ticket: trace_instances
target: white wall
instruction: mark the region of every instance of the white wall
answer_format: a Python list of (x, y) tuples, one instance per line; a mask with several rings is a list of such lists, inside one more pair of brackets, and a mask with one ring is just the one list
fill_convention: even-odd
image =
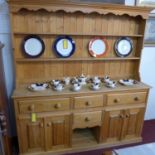
[[(9, 116), (10, 123), (14, 124), (12, 105), (13, 105), (11, 101), (11, 97), (12, 93), (14, 80), (13, 63), (13, 55), (11, 43), (10, 25), (9, 13), (8, 6), (5, 0), (0, 0), (0, 41), (5, 45), (3, 49), (3, 56), (4, 70), (6, 82), (7, 93), (8, 99), (8, 111), (10, 111)], [(16, 133), (14, 131), (16, 130), (12, 129), (12, 133), (10, 131), (10, 134), (12, 134)]]
[(151, 86), (153, 88), (150, 91), (150, 92), (148, 100), (148, 104), (146, 112), (145, 117), (146, 120), (151, 119), (155, 119), (155, 47), (144, 47), (142, 54), (142, 58), (140, 68), (140, 73), (142, 82), (143, 82)]

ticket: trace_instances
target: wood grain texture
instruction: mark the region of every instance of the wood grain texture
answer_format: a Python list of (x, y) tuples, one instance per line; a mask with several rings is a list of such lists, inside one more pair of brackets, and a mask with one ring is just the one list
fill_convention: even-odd
[[(126, 76), (126, 78), (133, 77), (136, 79), (139, 79), (138, 71), (139, 67), (139, 61), (141, 50), (140, 45), (143, 38), (144, 32), (144, 28), (139, 27), (139, 23), (143, 23), (145, 26), (145, 20), (140, 17), (133, 17), (126, 15), (122, 15), (121, 18), (112, 14), (102, 15), (95, 13), (89, 14), (85, 14), (78, 12), (70, 14), (62, 11), (56, 12), (52, 12), (48, 13), (43, 10), (36, 11), (34, 12), (26, 10), (21, 10), (20, 13), (12, 13), (13, 17), (12, 23), (15, 54), (16, 74), (16, 82), (17, 88), (20, 84), (31, 83), (33, 78), (34, 79), (39, 82), (43, 80), (58, 78), (66, 76), (77, 76), (83, 73), (87, 75), (108, 75), (114, 78), (122, 77)], [(76, 60), (80, 62), (68, 62), (65, 60), (57, 63), (58, 57), (55, 53), (53, 47), (54, 40), (58, 37), (55, 35), (64, 35), (66, 34), (71, 35), (76, 44), (76, 50), (70, 60)], [(46, 46), (45, 51), (40, 58), (36, 59), (37, 64), (34, 59), (35, 64), (27, 58), (22, 50), (21, 46), (24, 37), (29, 34), (40, 34), (40, 36), (43, 40)], [(87, 60), (93, 60), (88, 51), (88, 44), (90, 40), (98, 35), (107, 39), (109, 47), (107, 54), (102, 59), (107, 61), (100, 62), (96, 61), (91, 62)], [(128, 59), (124, 58), (124, 61), (108, 62), (108, 60), (120, 60), (115, 53), (114, 46), (116, 40), (122, 36), (129, 36), (133, 41), (133, 51)], [(35, 65), (36, 70), (28, 70)], [(84, 59), (86, 62), (79, 61)], [(134, 61), (125, 61), (127, 60), (136, 60)], [(136, 69), (132, 70), (135, 65)], [(28, 61), (31, 63), (24, 63)], [(38, 61), (43, 59), (44, 61)], [(21, 59), (22, 61), (17, 61)], [(51, 61), (46, 61), (51, 59)], [(74, 68), (74, 71), (71, 69)], [(25, 75), (25, 73), (29, 73)]]
[[(9, 4), (11, 12), (12, 33), (16, 74), (16, 88), (13, 94), (20, 154), (29, 155), (37, 154), (43, 155), (52, 154), (58, 154), (83, 151), (100, 148), (105, 148), (113, 146), (132, 143), (141, 141), (141, 134), (148, 93), (150, 87), (140, 82), (130, 87), (125, 87), (118, 83), (116, 89), (107, 88), (103, 82), (101, 85), (101, 89), (97, 91), (92, 91), (89, 83), (78, 92), (71, 91), (71, 85), (65, 86), (64, 90), (60, 92), (54, 91), (51, 87), (42, 92), (33, 92), (28, 90), (27, 87), (30, 83), (39, 82), (49, 82), (53, 79), (61, 79), (64, 77), (74, 77), (82, 74), (91, 76), (98, 76), (102, 77), (107, 75), (114, 80), (118, 80), (124, 78), (133, 78), (139, 81), (139, 67), (143, 45), (145, 26), (146, 21), (150, 8), (133, 7), (116, 5), (107, 5), (86, 3), (64, 2), (60, 1), (54, 2), (50, 0), (27, 1), (11, 0)], [(39, 58), (33, 59), (27, 57), (22, 50), (21, 45), (25, 36), (30, 34), (40, 35), (45, 44), (45, 51)], [(76, 44), (76, 52), (69, 58), (64, 59), (57, 56), (53, 48), (53, 44), (56, 38), (61, 35), (68, 35), (72, 37)], [(88, 45), (90, 40), (97, 37), (104, 38), (108, 41), (108, 51), (105, 56), (98, 59), (91, 57), (88, 51)], [(122, 58), (116, 55), (114, 47), (116, 40), (122, 37), (130, 37), (133, 42), (133, 51), (128, 57)], [(32, 121), (32, 114), (36, 116), (36, 120)]]
[[(56, 12), (61, 10), (65, 11), (69, 13), (73, 13), (79, 11), (86, 14), (95, 13), (93, 12), (100, 14), (104, 14), (104, 15), (112, 13), (112, 14), (119, 15), (128, 14), (131, 16), (135, 17), (139, 15), (140, 16), (145, 19), (149, 17), (148, 16), (149, 12), (154, 8), (138, 7), (124, 6), (120, 5), (110, 4), (111, 5), (105, 4), (107, 5), (100, 3), (99, 4), (93, 3), (89, 3), (69, 2), (61, 1), (53, 2), (52, 0), (48, 1), (49, 0), (44, 1), (44, 4), (42, 0), (38, 1), (34, 0), (33, 2), (28, 0), (29, 1), (12, 0), (8, 2), (11, 7), (11, 12), (17, 12), (21, 10), (22, 9), (27, 9), (32, 11), (36, 11), (42, 9), (47, 10), (45, 11), (52, 12), (50, 11)], [(125, 12), (127, 13), (124, 13)]]

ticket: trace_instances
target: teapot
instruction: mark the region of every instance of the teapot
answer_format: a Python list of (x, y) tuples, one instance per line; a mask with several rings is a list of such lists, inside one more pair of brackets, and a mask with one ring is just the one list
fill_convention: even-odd
[(85, 76), (83, 75), (85, 74), (81, 74), (81, 77), (80, 75), (78, 79), (79, 81), (82, 85), (86, 84), (87, 77)]

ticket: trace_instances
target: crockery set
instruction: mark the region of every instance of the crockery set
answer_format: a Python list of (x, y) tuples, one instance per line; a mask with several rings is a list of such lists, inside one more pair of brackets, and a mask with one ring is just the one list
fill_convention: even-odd
[[(65, 77), (61, 80), (56, 79), (46, 83), (35, 83), (28, 86), (28, 89), (32, 91), (43, 91), (50, 87), (51, 88), (56, 91), (61, 91), (65, 89), (65, 87), (69, 87), (71, 91), (80, 91), (83, 86), (88, 85), (90, 89), (96, 91), (94, 90), (99, 90), (103, 84), (101, 83), (104, 83), (104, 87), (105, 86), (109, 88), (115, 88), (117, 86), (117, 82), (110, 79), (110, 77), (106, 76), (105, 76), (102, 78), (97, 76), (91, 77), (82, 75), (78, 77), (69, 78), (71, 77)], [(131, 86), (138, 83), (138, 82), (132, 79), (120, 79), (118, 82), (123, 85), (126, 86)]]

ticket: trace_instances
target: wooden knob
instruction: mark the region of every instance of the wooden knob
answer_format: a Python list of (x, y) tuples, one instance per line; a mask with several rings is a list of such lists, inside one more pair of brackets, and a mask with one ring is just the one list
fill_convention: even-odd
[(129, 118), (130, 115), (128, 114), (126, 114), (126, 118)]
[(88, 100), (85, 104), (87, 105), (85, 106), (90, 106), (91, 104), (90, 100), (89, 102)]
[(139, 101), (139, 98), (137, 97), (134, 98), (135, 101)]
[(29, 106), (29, 110), (32, 111), (34, 111), (35, 106), (34, 105), (30, 105), (32, 106)]
[(57, 103), (57, 105), (56, 103), (54, 107), (57, 109), (61, 108), (61, 104), (59, 103)]
[(40, 123), (40, 127), (43, 128), (44, 127), (43, 123)]
[(114, 99), (114, 102), (117, 103), (120, 101), (118, 99)]
[(49, 127), (52, 125), (51, 122), (48, 122), (47, 125)]
[(90, 121), (90, 120), (87, 116), (85, 119), (86, 122)]
[(120, 118), (124, 118), (124, 115), (122, 114), (120, 114)]

